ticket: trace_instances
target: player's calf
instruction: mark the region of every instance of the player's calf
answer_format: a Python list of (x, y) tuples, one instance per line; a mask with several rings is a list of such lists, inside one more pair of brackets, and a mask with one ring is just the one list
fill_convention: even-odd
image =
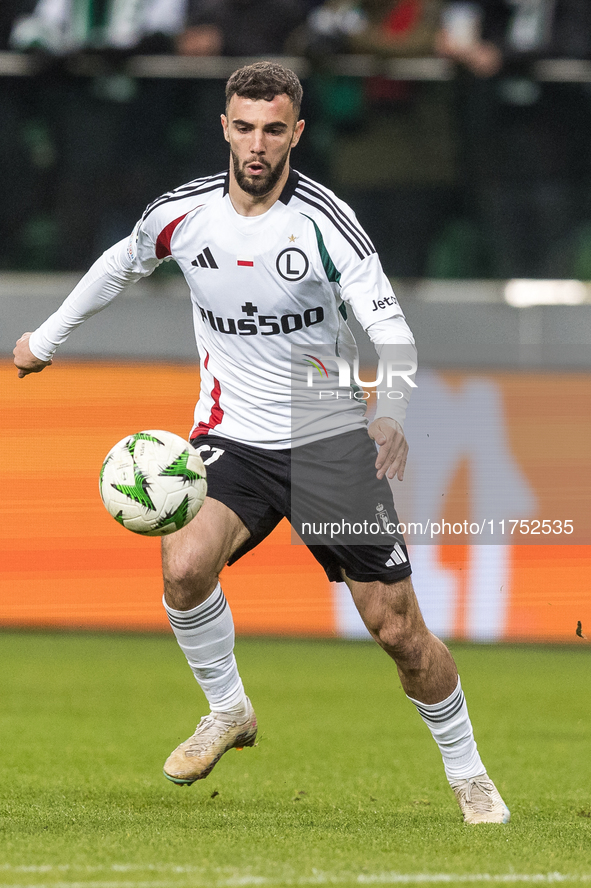
[(420, 610), (410, 576), (392, 583), (362, 583), (346, 579), (356, 605), (368, 629), (376, 641), (396, 663), (403, 688), (408, 696), (431, 703), (444, 699), (452, 692), (457, 682), (457, 671), (452, 657), (446, 646), (427, 629)]

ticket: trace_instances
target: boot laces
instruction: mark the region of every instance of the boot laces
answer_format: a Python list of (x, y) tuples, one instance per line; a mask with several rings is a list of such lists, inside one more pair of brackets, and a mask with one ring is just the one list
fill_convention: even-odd
[(461, 787), (460, 791), (467, 803), (471, 805), (474, 810), (479, 813), (487, 813), (494, 807), (495, 801), (493, 797), (494, 793), (494, 786), (491, 780), (484, 776), (479, 776), (466, 781)]

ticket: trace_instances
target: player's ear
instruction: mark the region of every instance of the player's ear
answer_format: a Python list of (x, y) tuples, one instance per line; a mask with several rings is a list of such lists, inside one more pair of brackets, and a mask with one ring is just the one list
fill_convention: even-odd
[(299, 141), (305, 126), (305, 121), (302, 119), (297, 122), (294, 131), (292, 138), (291, 145), (292, 149)]
[(221, 123), (223, 128), (225, 140), (229, 142), (228, 125), (228, 121), (225, 115), (226, 114), (221, 114)]

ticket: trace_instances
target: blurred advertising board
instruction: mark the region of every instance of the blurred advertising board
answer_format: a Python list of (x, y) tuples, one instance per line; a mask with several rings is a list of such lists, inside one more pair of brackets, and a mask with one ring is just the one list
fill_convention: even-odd
[[(591, 634), (591, 376), (581, 373), (481, 372), (419, 372), (406, 426), (411, 449), (405, 482), (394, 482), (398, 514), (409, 542), (416, 590), (429, 627), (442, 637), (483, 641), (512, 640), (576, 642), (577, 623)], [(162, 610), (159, 542), (126, 532), (104, 510), (98, 494), (98, 473), (106, 452), (125, 435), (148, 428), (164, 428), (187, 437), (199, 386), (198, 368), (189, 365), (61, 361), (43, 374), (19, 380), (9, 360), (0, 364), (1, 457), (0, 462), (0, 504), (4, 530), (0, 544), (0, 626), (167, 632), (168, 625)], [(343, 584), (331, 584), (303, 545), (292, 545), (289, 525), (284, 521), (260, 547), (223, 572), (223, 588), (232, 606), (238, 633), (362, 637), (366, 635)]]

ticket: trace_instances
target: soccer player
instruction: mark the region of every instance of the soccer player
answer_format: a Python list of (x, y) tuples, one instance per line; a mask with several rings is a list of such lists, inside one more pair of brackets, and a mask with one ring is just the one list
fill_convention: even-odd
[[(405, 400), (381, 399), (376, 417), (368, 426), (360, 403), (354, 398), (329, 401), (322, 415), (306, 409), (294, 424), (293, 354), (299, 351), (322, 366), (332, 389), (339, 385), (321, 357), (354, 358), (355, 345), (343, 314), (350, 307), (382, 355), (388, 346), (414, 347), (413, 338), (372, 245), (350, 208), (329, 190), (290, 168), (290, 154), (302, 135), (305, 121), (298, 119), (303, 89), (294, 73), (278, 64), (259, 62), (236, 71), (227, 82), (222, 128), (230, 149), (230, 170), (179, 187), (150, 203), (130, 236), (99, 257), (59, 309), (33, 333), (24, 333), (13, 351), (20, 377), (43, 370), (67, 335), (86, 318), (103, 308), (125, 288), (171, 256), (180, 265), (190, 288), (201, 369), (201, 389), (190, 439), (207, 466), (208, 495), (200, 512), (186, 527), (162, 540), (164, 605), (173, 631), (209, 704), (211, 712), (201, 719), (194, 734), (171, 753), (164, 766), (165, 777), (178, 784), (190, 784), (207, 776), (227, 749), (254, 745), (258, 723), (236, 666), (232, 614), (219, 583), (220, 571), (262, 541), (283, 517), (305, 516), (306, 506), (336, 508), (338, 514), (374, 521), (377, 515), (356, 512), (349, 491), (360, 491), (372, 510), (386, 517), (387, 534), (360, 544), (325, 537), (306, 542), (331, 581), (345, 581), (370, 634), (395, 662), (403, 689), (433, 734), (466, 823), (506, 823), (511, 815), (479, 757), (457, 670), (449, 650), (425, 626), (411, 582), (407, 550), (396, 530), (397, 520), (388, 479), (402, 479), (408, 450), (403, 431)], [(303, 453), (307, 486), (299, 503), (290, 495), (290, 469)]]

